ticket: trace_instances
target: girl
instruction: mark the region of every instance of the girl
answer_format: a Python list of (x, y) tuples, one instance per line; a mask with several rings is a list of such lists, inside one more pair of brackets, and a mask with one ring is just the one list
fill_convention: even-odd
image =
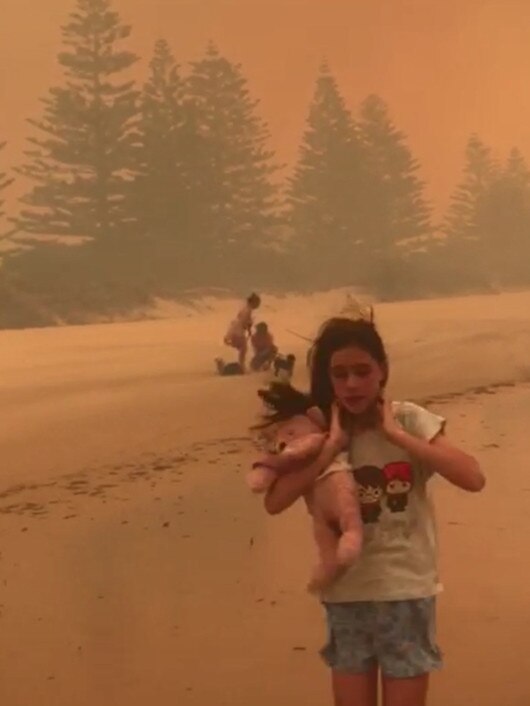
[(227, 332), (224, 338), (224, 343), (229, 346), (235, 348), (238, 352), (238, 361), (243, 373), (245, 370), (245, 364), (248, 346), (247, 343), (247, 337), (250, 333), (252, 326), (252, 314), (254, 310), (258, 309), (261, 303), (261, 299), (256, 293), (252, 293), (247, 299), (244, 307), (238, 313), (236, 317), (230, 324)]
[(434, 517), (428, 494), (428, 482), (434, 472), (466, 491), (481, 491), (486, 481), (476, 460), (451, 444), (445, 437), (445, 420), (412, 403), (390, 403), (385, 397), (389, 368), (385, 347), (373, 321), (334, 318), (324, 324), (312, 348), (310, 364), (310, 402), (322, 409), (330, 423), (328, 438), (318, 458), (304, 469), (279, 477), (266, 495), (265, 506), (270, 514), (282, 512), (309, 490), (314, 482), (347, 444), (349, 448), (349, 459), (358, 488), (364, 529), (363, 549), (359, 560), (330, 587), (320, 594), (327, 618), (329, 640), (321, 655), (331, 670), (335, 706), (376, 706), (378, 702), (378, 678), (381, 673), (384, 706), (425, 706), (430, 672), (441, 667), (441, 655), (435, 641), (435, 597), (439, 590)]

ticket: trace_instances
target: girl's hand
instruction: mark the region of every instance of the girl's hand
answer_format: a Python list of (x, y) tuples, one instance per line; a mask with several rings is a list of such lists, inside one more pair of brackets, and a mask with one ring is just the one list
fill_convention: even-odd
[(342, 425), (341, 418), (341, 410), (337, 400), (332, 404), (331, 411), (331, 419), (328, 437), (329, 442), (338, 453), (346, 448), (348, 444), (348, 437)]
[(379, 411), (381, 427), (386, 437), (391, 441), (395, 443), (403, 434), (403, 429), (396, 420), (393, 408), (391, 401), (380, 398), (378, 402), (378, 411)]

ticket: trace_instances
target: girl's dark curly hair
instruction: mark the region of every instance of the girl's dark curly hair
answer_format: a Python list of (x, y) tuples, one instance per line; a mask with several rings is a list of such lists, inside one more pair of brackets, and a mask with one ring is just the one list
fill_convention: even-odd
[(297, 415), (303, 415), (313, 406), (309, 395), (297, 390), (289, 384), (277, 382), (272, 382), (267, 389), (262, 389), (258, 390), (258, 395), (264, 403), (267, 409), (266, 413), (263, 416), (263, 422), (257, 428), (265, 428), (272, 425), (286, 421)]
[(354, 346), (366, 352), (380, 365), (384, 372), (383, 385), (388, 381), (389, 364), (384, 344), (371, 315), (370, 320), (341, 317), (331, 318), (322, 325), (309, 351), (310, 385), (310, 393), (304, 393), (291, 386), (277, 382), (271, 383), (268, 389), (258, 391), (259, 397), (263, 400), (268, 411), (263, 417), (263, 423), (256, 428), (264, 428), (289, 419), (298, 414), (304, 414), (313, 406), (319, 407), (329, 423), (334, 395), (330, 375), (330, 365), (333, 354), (339, 350)]

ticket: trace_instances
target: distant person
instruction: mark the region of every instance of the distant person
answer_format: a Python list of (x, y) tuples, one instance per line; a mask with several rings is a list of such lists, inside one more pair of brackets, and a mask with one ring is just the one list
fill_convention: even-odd
[(268, 326), (265, 322), (261, 322), (256, 325), (254, 334), (251, 337), (251, 343), (254, 355), (250, 363), (250, 367), (254, 372), (269, 370), (278, 352), (278, 350)]
[(251, 332), (253, 323), (252, 314), (261, 304), (261, 298), (256, 293), (252, 293), (246, 300), (244, 307), (238, 313), (236, 317), (230, 324), (227, 332), (224, 338), (224, 344), (236, 349), (238, 353), (238, 361), (244, 373), (248, 346), (247, 339)]
[(235, 376), (244, 374), (244, 370), (238, 362), (225, 363), (223, 359), (219, 358), (216, 358), (215, 361), (217, 372), (222, 376)]

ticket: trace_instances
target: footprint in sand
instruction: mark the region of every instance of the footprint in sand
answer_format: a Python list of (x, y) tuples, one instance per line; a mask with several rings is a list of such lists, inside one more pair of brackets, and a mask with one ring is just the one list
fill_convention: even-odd
[(179, 455), (181, 456), (177, 456), (170, 459), (173, 464), (180, 464), (184, 463), (188, 461), (188, 456), (184, 455)]
[(169, 470), (173, 467), (169, 464), (165, 463), (156, 463), (152, 465), (152, 469), (156, 471), (162, 471)]
[(5, 506), (1, 508), (0, 507), (0, 512), (4, 514), (8, 514), (15, 513), (22, 514), (17, 512), (19, 511), (20, 505), (16, 504), (13, 505)]
[(128, 474), (128, 479), (133, 480), (137, 478), (144, 478), (149, 475), (149, 474), (147, 470), (143, 470), (140, 468), (135, 471)]
[(0, 494), (0, 499), (6, 498), (10, 496), (11, 495), (19, 493), (25, 490), (26, 486), (22, 484), (20, 485), (12, 486), (1, 493)]
[(74, 480), (70, 481), (67, 485), (63, 486), (68, 489), (75, 489), (80, 487), (84, 487), (88, 485), (88, 480), (86, 479), (76, 479), (78, 480)]

